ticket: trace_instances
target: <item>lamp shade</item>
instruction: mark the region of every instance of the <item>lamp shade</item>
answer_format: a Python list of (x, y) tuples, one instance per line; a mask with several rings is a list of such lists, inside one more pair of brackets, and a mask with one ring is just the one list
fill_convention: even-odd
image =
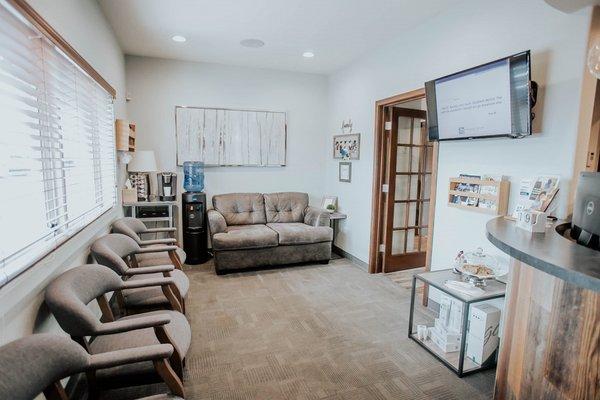
[(135, 152), (135, 153), (133, 158), (128, 165), (128, 172), (148, 172), (157, 171), (157, 167), (156, 162), (154, 151), (145, 151), (139, 150)]

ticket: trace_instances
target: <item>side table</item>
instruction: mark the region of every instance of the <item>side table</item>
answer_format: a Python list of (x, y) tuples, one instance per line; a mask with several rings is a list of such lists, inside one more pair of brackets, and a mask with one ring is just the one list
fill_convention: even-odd
[[(478, 303), (505, 297), (506, 285), (496, 280), (488, 280), (487, 285), (483, 288), (483, 293), (473, 296), (449, 288), (443, 284), (447, 281), (463, 281), (462, 276), (451, 269), (431, 271), (413, 275), (409, 320), (408, 337), (416, 342), (458, 375), (459, 377), (493, 367), (496, 361), (497, 348), (481, 365), (464, 355), (469, 339), (467, 332), (469, 331), (471, 307)], [(415, 326), (419, 324), (430, 327), (434, 325), (433, 321), (440, 316), (440, 312), (421, 306), (421, 301), (415, 301), (417, 290), (417, 280), (423, 283), (421, 290), (426, 284), (437, 289), (460, 305), (460, 311), (456, 314), (461, 319), (457, 321), (460, 331), (455, 333), (460, 336), (459, 350), (446, 352), (430, 338), (420, 339)], [(420, 308), (415, 312), (416, 307)]]
[[(177, 225), (175, 223), (176, 213), (174, 209), (178, 206), (176, 201), (138, 201), (140, 202), (123, 203), (122, 205), (124, 209), (124, 216), (130, 216), (135, 217), (139, 219), (145, 223), (148, 222), (167, 222), (168, 227), (174, 227)], [(158, 207), (163, 206), (167, 207), (168, 211), (168, 216), (164, 217), (137, 217), (138, 211), (140, 209), (152, 207)], [(178, 237), (176, 233), (176, 237)]]
[[(330, 213), (330, 226), (333, 230), (332, 250), (336, 251), (335, 241), (339, 228), (339, 221), (347, 218), (347, 215), (339, 212), (334, 212)], [(335, 252), (339, 255), (339, 250)]]

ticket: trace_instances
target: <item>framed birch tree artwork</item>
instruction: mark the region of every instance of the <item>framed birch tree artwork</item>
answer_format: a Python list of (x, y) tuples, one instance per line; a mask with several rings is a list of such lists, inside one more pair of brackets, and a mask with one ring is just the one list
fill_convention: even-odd
[(286, 166), (286, 156), (287, 125), (285, 112), (263, 111), (177, 106), (175, 110), (177, 153), (177, 164), (182, 166), (184, 161), (202, 161), (207, 166)]

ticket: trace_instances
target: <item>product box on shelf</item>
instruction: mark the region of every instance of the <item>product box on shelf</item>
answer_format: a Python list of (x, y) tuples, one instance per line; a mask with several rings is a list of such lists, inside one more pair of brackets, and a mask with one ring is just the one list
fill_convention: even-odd
[(460, 343), (461, 337), (461, 333), (454, 331), (449, 331), (440, 318), (436, 318), (434, 324), (433, 330), (439, 337), (444, 339), (446, 342), (453, 343)]
[(430, 333), (432, 342), (436, 344), (445, 353), (459, 351), (460, 349), (460, 342), (447, 341), (444, 337), (440, 336), (434, 328)]
[(477, 304), (470, 307), (469, 318), (469, 324), (466, 349), (466, 357), (479, 364), (484, 363), (494, 352), (498, 346), (499, 342), (498, 334), (501, 310), (489, 304)]

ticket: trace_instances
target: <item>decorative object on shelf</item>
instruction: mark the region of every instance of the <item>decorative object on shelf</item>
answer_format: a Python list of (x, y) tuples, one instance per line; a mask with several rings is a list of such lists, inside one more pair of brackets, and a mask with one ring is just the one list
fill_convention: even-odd
[(183, 185), (185, 190), (189, 192), (203, 192), (204, 186), (204, 163), (196, 161), (187, 161), (183, 163), (184, 180)]
[(508, 270), (504, 265), (499, 264), (497, 258), (484, 252), (483, 248), (479, 247), (473, 252), (465, 252), (461, 250), (456, 257), (454, 261), (454, 271), (459, 274), (463, 275), (466, 281), (477, 287), (486, 287), (486, 280), (493, 279), (507, 274)]
[(333, 155), (334, 159), (353, 160), (358, 160), (360, 155), (360, 133), (355, 134), (337, 135), (333, 136)]
[(335, 212), (337, 208), (337, 196), (326, 196), (322, 198), (321, 207), (331, 213)]
[(464, 174), (456, 178), (450, 178), (449, 182), (448, 205), (453, 207), (496, 215), (506, 215), (507, 211), (510, 183), (505, 177), (500, 177), (469, 175)]
[(156, 162), (155, 158), (154, 151), (137, 151), (128, 166), (129, 178), (133, 187), (137, 190), (137, 196), (139, 201), (148, 201), (150, 196), (150, 182), (149, 173), (157, 170)]
[(529, 232), (536, 233), (545, 233), (547, 220), (547, 214), (543, 212), (535, 210), (522, 210), (517, 212), (516, 213), (516, 226), (520, 228)]
[(175, 110), (177, 154), (177, 165), (182, 165), (184, 161), (202, 161), (207, 166), (286, 166), (286, 149), (287, 125), (285, 112), (189, 107), (176, 106)]
[(352, 132), (353, 124), (351, 120), (349, 118), (347, 123), (344, 119), (342, 122), (341, 128), (341, 132), (345, 134), (349, 134)]
[(339, 162), (339, 181), (342, 182), (351, 182), (351, 168), (352, 164), (349, 162)]
[(130, 122), (126, 120), (120, 119), (116, 119), (115, 123), (116, 141), (116, 148), (118, 151), (131, 152), (135, 152), (136, 127), (135, 123)]
[(177, 174), (172, 172), (161, 172), (157, 174), (158, 186), (158, 195), (160, 201), (176, 201), (177, 185)]

